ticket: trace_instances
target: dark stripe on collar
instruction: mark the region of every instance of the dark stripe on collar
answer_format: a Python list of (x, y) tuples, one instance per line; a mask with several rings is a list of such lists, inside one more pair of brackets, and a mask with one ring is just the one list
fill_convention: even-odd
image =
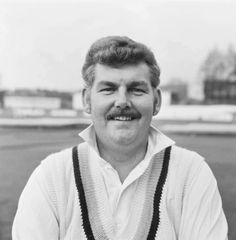
[(82, 221), (85, 234), (88, 240), (95, 240), (90, 223), (88, 214), (88, 210), (86, 201), (85, 194), (82, 182), (81, 176), (79, 163), (77, 146), (75, 146), (74, 148), (73, 146), (72, 153), (73, 160), (74, 172), (75, 180), (78, 193), (78, 195), (80, 203), (82, 215)]
[(155, 239), (156, 233), (158, 229), (160, 221), (160, 204), (163, 187), (165, 183), (168, 171), (168, 169), (170, 157), (171, 146), (167, 148), (166, 148), (164, 156), (163, 164), (160, 177), (158, 182), (157, 185), (155, 192), (153, 206), (153, 215), (151, 224), (148, 235), (147, 240), (151, 240)]

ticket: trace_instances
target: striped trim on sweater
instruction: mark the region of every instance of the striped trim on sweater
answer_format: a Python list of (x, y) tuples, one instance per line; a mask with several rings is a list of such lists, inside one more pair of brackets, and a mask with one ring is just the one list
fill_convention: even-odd
[[(98, 171), (93, 171), (90, 167), (88, 161), (88, 151), (87, 146), (80, 144), (78, 148), (74, 147), (72, 150), (74, 173), (78, 196), (81, 208), (81, 212), (83, 228), (87, 239), (91, 240), (95, 239), (100, 240), (105, 240), (114, 239), (115, 229), (113, 225), (113, 220), (108, 208), (105, 203), (108, 201), (105, 194), (101, 194), (105, 189), (104, 183), (99, 175)], [(132, 224), (132, 227), (127, 235), (129, 235), (128, 239), (139, 240), (147, 239), (152, 240), (158, 235), (158, 229), (160, 222), (160, 204), (163, 188), (167, 177), (171, 148), (169, 147), (154, 155), (149, 166), (140, 178), (145, 178), (139, 181), (137, 191), (133, 200), (132, 208), (130, 209), (132, 217), (137, 221), (136, 225)]]

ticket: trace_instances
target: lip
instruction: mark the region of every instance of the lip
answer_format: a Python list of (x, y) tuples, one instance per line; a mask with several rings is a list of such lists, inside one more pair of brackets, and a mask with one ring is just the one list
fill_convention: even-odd
[(126, 110), (127, 109), (119, 110), (115, 109), (111, 111), (107, 114), (106, 118), (107, 120), (122, 121), (129, 121), (136, 120), (141, 118), (141, 114), (139, 112), (132, 109)]
[(119, 121), (131, 121), (136, 119), (134, 118), (133, 118), (130, 116), (117, 116), (113, 118), (110, 120)]
[(120, 121), (131, 121), (135, 120), (140, 119), (140, 117), (136, 115), (108, 115), (107, 118), (107, 120)]

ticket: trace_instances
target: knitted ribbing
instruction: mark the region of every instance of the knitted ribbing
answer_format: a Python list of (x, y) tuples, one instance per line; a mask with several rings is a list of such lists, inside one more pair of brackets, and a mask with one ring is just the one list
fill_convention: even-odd
[[(77, 148), (73, 148), (73, 160), (76, 183), (79, 195), (84, 229), (87, 239), (96, 239), (100, 240), (113, 239), (114, 229), (112, 225), (113, 223), (111, 216), (108, 211), (108, 206), (106, 206), (107, 199), (105, 199), (105, 193), (104, 185), (98, 172), (92, 170), (88, 163), (87, 149), (83, 143), (79, 147), (79, 157), (77, 153)], [(171, 148), (170, 147), (153, 156), (148, 168), (140, 178), (138, 184), (137, 191), (135, 194), (131, 211), (132, 219), (138, 222), (130, 225), (134, 227), (127, 234), (127, 239), (141, 240), (146, 239), (155, 239), (160, 220), (160, 210), (159, 210), (162, 191), (166, 179)], [(82, 190), (78, 188), (83, 188)]]
[(83, 184), (85, 191), (86, 199), (88, 208), (90, 224), (91, 224), (94, 233), (95, 239), (108, 240), (113, 238), (114, 232), (113, 224), (111, 215), (109, 215), (110, 211), (108, 211), (106, 204), (103, 203), (108, 202), (107, 195), (102, 193), (105, 193), (105, 187), (102, 179), (99, 172), (95, 169), (89, 166), (88, 155), (88, 151), (87, 144), (80, 144), (78, 150), (79, 154), (80, 168)]
[[(148, 234), (150, 227), (152, 221), (156, 221), (153, 219), (154, 199), (154, 194), (161, 172), (163, 163), (164, 151), (164, 150), (153, 156), (155, 157), (151, 158), (151, 162), (148, 168), (143, 175), (141, 180), (138, 187), (139, 187), (138, 190), (146, 192), (145, 193), (145, 200), (142, 208), (142, 212), (141, 217), (136, 218), (140, 220), (138, 226), (137, 231), (133, 239), (134, 240), (138, 240), (147, 239)], [(137, 202), (137, 206), (135, 206), (136, 209), (140, 208), (140, 203)], [(142, 186), (145, 182), (148, 186)], [(159, 208), (159, 204), (155, 207)]]
[(160, 177), (158, 181), (155, 193), (153, 207), (154, 207), (152, 221), (147, 240), (150, 240), (155, 239), (155, 238), (158, 228), (160, 220), (160, 202), (164, 185), (165, 183), (168, 171), (169, 162), (170, 156), (171, 147), (168, 147), (165, 151), (164, 159)]
[(85, 197), (85, 194), (81, 177), (80, 170), (80, 165), (78, 159), (78, 154), (77, 147), (74, 147), (72, 150), (73, 158), (73, 162), (74, 172), (77, 190), (78, 192), (79, 200), (81, 208), (82, 218), (83, 225), (84, 231), (88, 240), (94, 240), (95, 239), (93, 234), (89, 220), (88, 211), (87, 205)]

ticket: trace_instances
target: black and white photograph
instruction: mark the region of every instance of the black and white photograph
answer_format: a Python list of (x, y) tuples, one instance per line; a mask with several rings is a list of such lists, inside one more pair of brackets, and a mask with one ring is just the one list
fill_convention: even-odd
[(229, 0), (38, 0), (0, 0), (0, 240), (197, 240), (236, 240), (236, 235), (236, 30), (236, 1)]

